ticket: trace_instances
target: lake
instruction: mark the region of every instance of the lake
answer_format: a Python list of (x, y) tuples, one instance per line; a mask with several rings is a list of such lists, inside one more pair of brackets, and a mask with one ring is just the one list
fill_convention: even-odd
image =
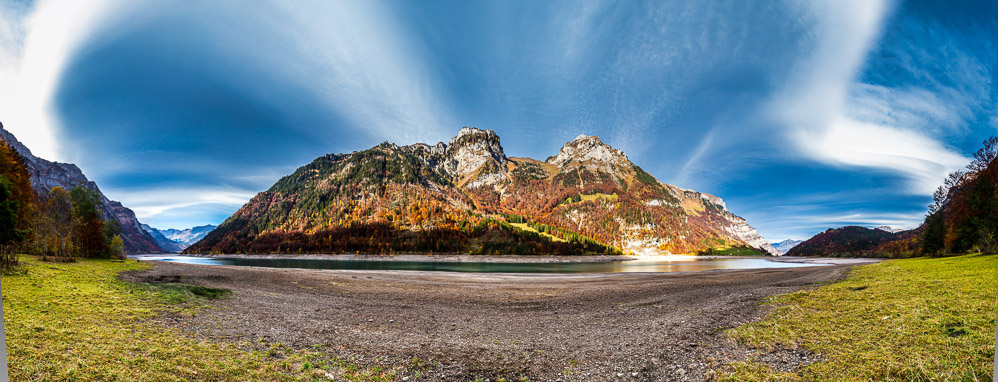
[(489, 273), (573, 273), (681, 272), (734, 269), (785, 268), (818, 266), (827, 264), (774, 261), (768, 258), (703, 258), (679, 256), (671, 256), (664, 259), (603, 262), (556, 262), (550, 263), (528, 262), (519, 263), (501, 262), (402, 261), (358, 260), (345, 260), (306, 258), (300, 259), (262, 257), (258, 258), (236, 257), (204, 257), (177, 255), (138, 255), (129, 257), (141, 260), (150, 260), (191, 264), (283, 268), (325, 269), (334, 270), (384, 270)]

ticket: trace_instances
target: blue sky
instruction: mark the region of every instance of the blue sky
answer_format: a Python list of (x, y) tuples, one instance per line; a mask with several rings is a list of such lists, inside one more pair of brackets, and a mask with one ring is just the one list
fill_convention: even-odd
[(462, 125), (497, 130), (508, 155), (545, 159), (578, 134), (598, 135), (662, 181), (720, 196), (769, 239), (806, 238), (827, 228), (851, 224), (911, 228), (920, 222), (931, 194), (947, 172), (963, 166), (981, 141), (998, 130), (996, 83), (998, 8), (992, 1), (739, 1), (549, 1), (307, 1), (209, 2), (93, 0), (68, 2), (0, 0), (0, 89), (0, 121), (42, 157), (76, 163), (111, 197), (134, 209), (142, 221), (163, 229), (218, 223), (284, 174), (320, 155), (364, 149), (386, 140), (402, 144), (447, 141)]

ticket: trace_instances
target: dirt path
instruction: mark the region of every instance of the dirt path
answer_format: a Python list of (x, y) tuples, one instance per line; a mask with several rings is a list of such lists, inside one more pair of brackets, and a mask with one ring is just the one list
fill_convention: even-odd
[[(389, 368), (409, 366), (413, 357), (435, 362), (435, 367), (418, 379), (404, 371), (398, 375), (413, 380), (466, 380), (528, 377), (532, 380), (704, 380), (720, 363), (744, 357), (745, 351), (731, 345), (722, 331), (762, 317), (759, 302), (768, 297), (843, 278), (851, 264), (818, 267), (647, 274), (515, 275), (396, 271), (329, 271), (235, 267), (158, 263), (150, 271), (123, 276), (132, 281), (175, 281), (234, 290), (234, 297), (212, 303), (220, 309), (208, 309), (193, 317), (174, 317), (165, 321), (201, 337), (224, 341), (267, 341), (304, 349), (317, 345), (336, 356), (363, 364), (381, 364)], [(805, 354), (773, 354), (774, 362), (801, 363)]]

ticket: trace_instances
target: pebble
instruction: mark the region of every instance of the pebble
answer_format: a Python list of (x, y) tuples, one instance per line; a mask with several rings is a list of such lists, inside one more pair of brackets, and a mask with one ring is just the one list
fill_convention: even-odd
[(409, 380), (409, 378), (410, 377), (406, 376), (401, 379), (404, 382)]
[(632, 371), (631, 376), (636, 378), (639, 374), (638, 372), (633, 372)]

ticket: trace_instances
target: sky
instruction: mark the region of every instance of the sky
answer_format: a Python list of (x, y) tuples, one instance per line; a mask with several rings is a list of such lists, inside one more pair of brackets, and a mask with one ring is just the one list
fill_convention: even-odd
[(319, 155), (366, 149), (384, 140), (401, 144), (446, 142), (464, 125), (497, 131), (507, 155), (545, 159), (578, 134), (597, 135), (663, 182), (717, 195), (770, 241), (807, 238), (830, 227), (853, 225), (913, 228), (921, 222), (932, 193), (948, 173), (965, 165), (983, 141), (998, 130), (998, 96), (995, 89), (998, 59), (998, 6), (992, 1), (880, 1), (876, 0), (726, 1), (278, 1), (0, 0), (0, 121), (39, 157), (77, 164), (108, 196), (133, 209), (141, 221), (161, 229), (220, 223), (258, 192)]

